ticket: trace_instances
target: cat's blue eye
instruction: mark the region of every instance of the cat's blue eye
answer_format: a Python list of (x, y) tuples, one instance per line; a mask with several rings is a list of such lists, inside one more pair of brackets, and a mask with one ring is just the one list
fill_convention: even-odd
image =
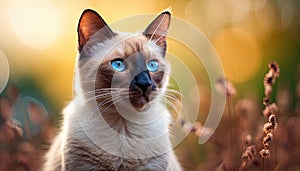
[(116, 59), (112, 61), (111, 60), (111, 65), (113, 69), (119, 72), (121, 72), (125, 70), (126, 69), (126, 65), (124, 63), (123, 59)]
[(154, 72), (158, 70), (159, 66), (158, 62), (156, 60), (152, 60), (148, 62), (147, 67), (150, 72)]

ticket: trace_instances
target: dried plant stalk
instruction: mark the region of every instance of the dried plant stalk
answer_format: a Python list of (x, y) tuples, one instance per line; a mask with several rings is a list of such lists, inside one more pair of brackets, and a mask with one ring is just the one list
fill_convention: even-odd
[(264, 160), (268, 158), (270, 158), (271, 154), (269, 148), (269, 143), (272, 141), (273, 137), (273, 133), (277, 126), (277, 122), (276, 115), (278, 112), (278, 108), (276, 104), (274, 103), (270, 104), (270, 96), (272, 92), (272, 87), (275, 82), (276, 78), (280, 77), (279, 76), (279, 70), (280, 70), (278, 65), (275, 61), (273, 61), (268, 64), (269, 70), (265, 76), (264, 81), (264, 86), (265, 90), (264, 93), (265, 97), (263, 99), (263, 106), (264, 104), (265, 108), (263, 111), (263, 115), (268, 119), (263, 128), (264, 134), (265, 134), (262, 141), (263, 147), (260, 151), (259, 153), (263, 160), (262, 170), (264, 170)]

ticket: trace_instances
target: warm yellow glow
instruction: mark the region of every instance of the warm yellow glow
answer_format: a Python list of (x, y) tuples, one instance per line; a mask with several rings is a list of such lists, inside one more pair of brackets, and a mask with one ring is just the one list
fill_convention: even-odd
[(61, 24), (60, 15), (55, 5), (49, 1), (36, 1), (32, 2), (24, 1), (16, 1), (10, 4), (9, 15), (10, 22), (12, 29), (19, 40), (28, 46), (35, 49), (43, 49), (47, 48), (53, 44), (56, 40), (59, 34), (61, 28)]
[(260, 49), (255, 37), (250, 33), (240, 29), (236, 28), (232, 28), (222, 31), (220, 34), (216, 36), (213, 42), (218, 53), (220, 57), (227, 77), (231, 80), (238, 82), (243, 82), (248, 80), (252, 78), (256, 74), (260, 67), (262, 62)]
[(9, 77), (9, 72), (10, 72), (9, 68), (9, 64), (6, 56), (1, 50), (0, 48), (0, 76), (1, 74), (0, 79), (0, 93), (2, 92), (6, 85), (8, 81)]
[(268, 1), (263, 5), (259, 6), (255, 6), (255, 14), (258, 21), (261, 27), (261, 30), (259, 31), (263, 31), (268, 33), (272, 31), (276, 26), (276, 11), (275, 7), (272, 6), (270, 1)]
[(238, 1), (234, 0), (221, 1), (215, 0), (192, 0), (185, 6), (185, 19), (193, 24), (203, 31), (207, 35), (209, 36), (217, 32), (221, 29), (223, 29), (225, 25), (229, 24), (233, 24), (238, 22), (242, 20), (248, 16), (251, 8), (251, 0), (242, 0)]

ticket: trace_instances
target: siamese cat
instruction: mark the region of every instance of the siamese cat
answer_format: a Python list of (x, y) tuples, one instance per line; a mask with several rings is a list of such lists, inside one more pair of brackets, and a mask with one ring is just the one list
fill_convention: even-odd
[(74, 99), (65, 109), (63, 113), (63, 124), (60, 132), (56, 138), (46, 156), (46, 160), (43, 171), (76, 171), (121, 170), (181, 171), (181, 167), (173, 152), (169, 137), (169, 127), (171, 116), (162, 100), (167, 89), (169, 78), (170, 66), (165, 57), (166, 51), (166, 36), (170, 23), (171, 15), (169, 11), (165, 11), (158, 15), (142, 33), (126, 33), (113, 31), (97, 12), (87, 8), (82, 14), (78, 26), (78, 49), (79, 53), (76, 63), (74, 86), (75, 91)]

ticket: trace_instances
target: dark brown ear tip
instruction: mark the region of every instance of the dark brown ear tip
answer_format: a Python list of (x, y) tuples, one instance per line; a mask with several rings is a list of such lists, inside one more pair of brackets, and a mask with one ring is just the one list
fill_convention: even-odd
[(87, 17), (91, 17), (92, 16), (102, 18), (100, 16), (95, 10), (91, 9), (85, 9), (82, 13), (80, 19), (81, 22), (81, 19)]
[(166, 14), (170, 16), (171, 16), (171, 12), (169, 11), (164, 11), (160, 14)]
[(82, 13), (83, 16), (85, 13), (91, 13), (98, 14), (95, 10), (91, 9), (85, 9)]

